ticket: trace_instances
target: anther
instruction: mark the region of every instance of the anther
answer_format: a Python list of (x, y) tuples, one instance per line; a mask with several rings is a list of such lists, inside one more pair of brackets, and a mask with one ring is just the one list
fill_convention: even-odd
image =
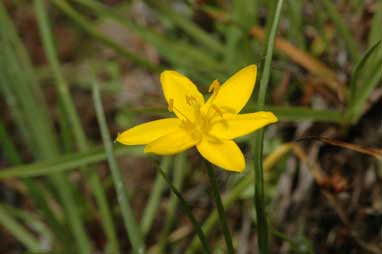
[(174, 101), (173, 99), (169, 99), (168, 102), (168, 108), (169, 112), (176, 112), (174, 113), (179, 114), (185, 118), (183, 119), (189, 122), (190, 122), (190, 121), (185, 114), (184, 114), (178, 109), (174, 106)]
[(209, 87), (208, 93), (209, 91), (209, 93), (213, 92), (213, 95), (217, 95), (218, 92), (220, 88), (220, 82), (218, 80), (214, 80)]
[(168, 110), (169, 112), (173, 112), (174, 106), (174, 100), (173, 99), (169, 99), (168, 104)]
[(186, 96), (186, 101), (189, 106), (191, 106), (196, 103), (196, 98), (193, 96)]

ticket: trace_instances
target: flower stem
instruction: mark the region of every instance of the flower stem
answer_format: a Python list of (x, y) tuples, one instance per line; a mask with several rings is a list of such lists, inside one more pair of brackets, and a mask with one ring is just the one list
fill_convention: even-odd
[(205, 163), (210, 181), (210, 182), (212, 189), (212, 194), (213, 194), (217, 209), (220, 220), (219, 219), (222, 228), (227, 248), (227, 252), (228, 254), (232, 254), (234, 253), (234, 249), (232, 241), (232, 238), (227, 224), (226, 215), (224, 209), (224, 208), (220, 195), (219, 191), (215, 174), (213, 169), (210, 163), (206, 161)]
[(209, 254), (213, 252), (211, 250), (210, 248), (206, 237), (199, 223), (194, 216), (192, 212), (191, 208), (178, 190), (171, 181), (165, 172), (159, 167), (158, 163), (154, 161), (153, 165), (158, 171), (171, 189), (171, 190), (177, 197), (179, 201), (182, 208), (193, 225), (196, 232), (198, 236), (202, 246), (202, 248), (205, 254)]

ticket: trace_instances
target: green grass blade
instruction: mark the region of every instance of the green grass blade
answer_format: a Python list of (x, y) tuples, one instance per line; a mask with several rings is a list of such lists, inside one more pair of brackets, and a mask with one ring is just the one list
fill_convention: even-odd
[[(24, 183), (27, 188), (27, 192), (35, 204), (41, 209), (44, 216), (49, 222), (50, 225), (55, 232), (62, 232), (57, 237), (63, 241), (67, 241), (69, 239), (65, 238), (67, 232), (62, 226), (49, 206), (47, 201), (44, 195), (44, 191), (42, 189), (39, 184), (34, 182), (29, 179), (24, 179), (23, 183)], [(0, 120), (0, 140), (2, 140), (1, 144), (7, 161), (10, 163), (8, 164), (16, 165), (22, 163), (22, 160), (12, 141), (9, 136), (1, 119)], [(18, 235), (15, 237), (19, 239)]]
[(129, 59), (135, 63), (151, 71), (157, 72), (161, 70), (157, 65), (153, 64), (142, 57), (131, 52), (125, 48), (116, 43), (111, 39), (100, 32), (85, 18), (70, 5), (64, 0), (52, 0), (53, 4), (72, 20), (84, 31), (103, 44), (104, 44), (116, 51), (119, 54)]
[(303, 28), (303, 16), (304, 1), (300, 0), (289, 0), (286, 2), (286, 6), (288, 11), (290, 23), (289, 36), (289, 40), (300, 49), (306, 51), (306, 46), (304, 41), (304, 37)]
[(0, 136), (2, 151), (3, 152), (6, 159), (10, 164), (15, 164), (20, 162), (22, 160), (21, 159), (13, 143), (13, 142), (9, 136), (3, 122), (1, 118), (0, 119)]
[[(317, 110), (305, 107), (293, 106), (264, 106), (264, 110), (273, 112), (277, 116), (280, 121), (294, 121), (298, 122), (303, 121), (329, 122), (338, 123), (343, 123), (343, 116), (342, 112), (337, 111), (333, 110)], [(259, 107), (255, 106), (253, 107), (249, 107), (244, 111), (252, 112), (257, 111)]]
[(69, 92), (67, 84), (63, 76), (61, 71), (56, 49), (50, 26), (48, 17), (45, 9), (43, 0), (35, 0), (35, 7), (40, 33), (44, 48), (53, 77), (54, 77), (56, 89), (60, 98), (64, 112), (64, 116), (70, 123), (72, 127), (74, 136), (80, 149), (83, 151), (88, 149), (86, 138), (81, 125), (76, 109)]
[(381, 43), (381, 39), (380, 41), (376, 42), (373, 46), (368, 49), (358, 61), (353, 69), (350, 82), (350, 98), (349, 105), (353, 104), (357, 94), (358, 90), (357, 85), (357, 81), (359, 77), (360, 73), (363, 69), (367, 61), (378, 48), (380, 48)]
[[(66, 171), (74, 170), (78, 168), (82, 168), (87, 165), (103, 161), (107, 158), (105, 151), (101, 148), (94, 148), (86, 152), (74, 152), (76, 153), (62, 155), (61, 157), (52, 159), (47, 161), (31, 163), (29, 164), (17, 166), (9, 168), (5, 168), (0, 171), (0, 181), (15, 177), (22, 178), (26, 178), (51, 175)], [(116, 147), (115, 150), (115, 156), (130, 155), (143, 155), (142, 149), (138, 147), (131, 147), (127, 148), (123, 147)]]
[(343, 39), (346, 46), (352, 59), (354, 60), (359, 58), (359, 50), (356, 42), (354, 37), (342, 18), (340, 14), (337, 10), (334, 2), (330, 0), (321, 0), (320, 2), (324, 8), (324, 9), (329, 17), (334, 23), (339, 33)]
[(29, 251), (36, 253), (38, 253), (42, 251), (42, 247), (39, 241), (34, 236), (12, 217), (2, 205), (0, 205), (0, 224), (25, 246)]
[(363, 83), (358, 90), (357, 97), (356, 97), (351, 105), (349, 105), (349, 110), (348, 108), (350, 122), (354, 123), (358, 121), (358, 120), (362, 115), (364, 109), (368, 98), (371, 93), (375, 88), (378, 84), (381, 84), (382, 72), (382, 56), (380, 56), (380, 59), (373, 68), (371, 72), (372, 73), (370, 77), (363, 82)]
[[(265, 203), (264, 194), (263, 158), (263, 150), (264, 128), (255, 133), (254, 160), (254, 174), (255, 180), (254, 189), (255, 193), (254, 198), (254, 203), (256, 210), (258, 230), (257, 231), (259, 254), (269, 254), (268, 226)], [(262, 71), (261, 76), (257, 105), (260, 111), (262, 110), (265, 104), (267, 87), (269, 82), (272, 58), (275, 40), (282, 9), (283, 0), (278, 0), (270, 31), (268, 37), (266, 48), (264, 67)]]
[[(25, 118), (24, 119), (22, 109), (20, 104), (12, 91), (11, 87), (9, 85), (9, 81), (6, 76), (5, 72), (0, 72), (0, 91), (9, 109), (13, 119), (17, 127), (18, 132), (28, 147), (32, 147), (35, 145), (34, 141), (32, 137), (30, 137)], [(3, 55), (2, 50), (7, 50), (7, 46), (2, 44), (0, 39), (0, 55)], [(0, 57), (0, 69), (7, 64), (3, 62), (5, 59)]]
[[(2, 59), (1, 63), (8, 83), (7, 84), (14, 96), (20, 106), (23, 117), (28, 127), (29, 133), (35, 145), (29, 149), (37, 159), (44, 160), (55, 158), (59, 155), (59, 146), (56, 139), (49, 116), (48, 108), (45, 104), (40, 87), (38, 86), (36, 77), (28, 55), (2, 3), (0, 1), (0, 22), (2, 25), (0, 31), (1, 40), (4, 44), (6, 48), (2, 52)], [(64, 208), (67, 221), (72, 231), (73, 236), (78, 246), (78, 253), (89, 253), (91, 249), (90, 243), (87, 237), (85, 228), (76, 203), (74, 199), (73, 187), (67, 179), (65, 175), (55, 174), (50, 177), (50, 181), (58, 194)]]
[(130, 240), (133, 247), (133, 252), (137, 254), (145, 254), (145, 249), (144, 244), (142, 240), (140, 230), (136, 222), (134, 214), (129, 202), (127, 192), (123, 178), (115, 157), (111, 139), (109, 133), (103, 109), (100, 92), (98, 86), (98, 84), (94, 76), (92, 81), (93, 85), (93, 89), (92, 90), (95, 109), (98, 122), (100, 128), (101, 134), (105, 149), (109, 166), (111, 171), (114, 183), (116, 190), (118, 200), (121, 210), (124, 223)]
[(158, 14), (165, 18), (169, 20), (182, 29), (193, 39), (213, 52), (220, 53), (224, 53), (224, 46), (216, 39), (209, 33), (203, 30), (193, 22), (186, 18), (177, 14), (170, 9), (169, 9), (167, 4), (163, 4), (162, 2), (158, 1), (150, 1), (152, 5), (158, 9)]
[[(141, 229), (143, 236), (147, 235), (150, 229), (155, 217), (157, 210), (159, 206), (160, 200), (161, 197), (165, 186), (165, 182), (160, 174), (161, 173), (158, 173), (155, 179), (154, 185), (152, 189), (151, 194), (145, 207), (141, 222)], [(172, 162), (172, 157), (164, 157), (161, 162), (160, 166), (167, 175), (168, 171)]]
[[(110, 18), (129, 29), (137, 33), (144, 40), (151, 45), (154, 46), (161, 56), (166, 60), (171, 63), (179, 69), (184, 69), (197, 81), (206, 81), (204, 76), (208, 76), (212, 72), (221, 72), (224, 70), (225, 66), (212, 57), (205, 51), (204, 52), (199, 49), (194, 47), (183, 40), (179, 40), (175, 42), (150, 28), (135, 23), (128, 19), (124, 16), (119, 14), (118, 9), (108, 7), (94, 0), (75, 0), (80, 4), (85, 6), (95, 13), (101, 18), (109, 17)], [(204, 75), (199, 75), (201, 71)], [(206, 73), (207, 68), (210, 72)], [(209, 83), (212, 80), (208, 80)]]
[(240, 27), (245, 33), (249, 31), (250, 28), (258, 22), (258, 17), (257, 13), (259, 9), (259, 1), (247, 0), (235, 0), (233, 1), (232, 2), (232, 16), (234, 23), (240, 26)]
[[(39, 236), (38, 238), (40, 242), (41, 240), (39, 239), (44, 239), (44, 241), (50, 242), (54, 243), (54, 236), (51, 231), (38, 213), (34, 213), (21, 207), (20, 208), (16, 208), (9, 206), (5, 206), (4, 204), (3, 208), (6, 209), (9, 214), (12, 214), (13, 217), (21, 223), (25, 225), (29, 228), (33, 229), (33, 232)], [(47, 246), (42, 245), (41, 247), (48, 250)], [(52, 249), (56, 248), (53, 245), (51, 249)]]
[(369, 48), (373, 46), (376, 42), (381, 40), (382, 38), (381, 22), (382, 18), (382, 1), (380, 1), (376, 3), (376, 8), (374, 16), (372, 20), (371, 26), (368, 38), (368, 46)]
[[(50, 207), (48, 206), (48, 202), (45, 196), (44, 191), (39, 184), (29, 179), (23, 179), (23, 182), (27, 188), (27, 192), (33, 201), (41, 210), (43, 215), (47, 220), (52, 228), (55, 232), (61, 232), (56, 237), (64, 242), (68, 241), (67, 232), (57, 218)], [(7, 132), (1, 118), (0, 120), (0, 140), (2, 140), (1, 146), (2, 145), (5, 157), (9, 164), (14, 165), (18, 165), (22, 163), (22, 160), (11, 139)], [(1, 172), (8, 169), (2, 169)]]
[(82, 253), (85, 254), (90, 253), (92, 248), (85, 229), (77, 204), (74, 198), (74, 192), (75, 192), (74, 188), (62, 175), (58, 174), (51, 175), (51, 177), (54, 184), (59, 191), (58, 192), (60, 198), (62, 202), (66, 216), (74, 238), (78, 246), (78, 253)]
[[(179, 200), (175, 192), (170, 198), (166, 213), (166, 217), (164, 220), (164, 225), (162, 230), (160, 234), (159, 245), (160, 250), (163, 254), (167, 243), (168, 237), (174, 222), (174, 218), (176, 217), (176, 212), (178, 205)], [(187, 159), (185, 153), (183, 153), (176, 156), (174, 162), (173, 178), (174, 178), (173, 184), (176, 189), (180, 192), (182, 190), (183, 184), (188, 168), (187, 163)]]
[(113, 220), (112, 213), (107, 202), (107, 197), (100, 180), (95, 171), (90, 177), (89, 181), (91, 186), (92, 186), (93, 192), (99, 211), (102, 226), (109, 243), (108, 253), (112, 254), (116, 254), (120, 253), (120, 247), (117, 235), (116, 234), (116, 228)]
[[(43, 44), (55, 81), (55, 83), (64, 113), (64, 118), (62, 121), (69, 123), (76, 143), (77, 143), (79, 150), (85, 152), (89, 150), (89, 146), (73, 101), (70, 95), (67, 84), (62, 74), (53, 38), (51, 31), (48, 17), (45, 9), (43, 0), (35, 0), (35, 7), (41, 36)], [(112, 219), (111, 214), (102, 185), (96, 171), (92, 169), (90, 179), (90, 185), (92, 189), (100, 211), (102, 225), (110, 242), (111, 250), (110, 248), (111, 253), (119, 253), (119, 247), (114, 224)]]
[(171, 181), (164, 171), (154, 162), (154, 165), (159, 172), (167, 183), (173, 193), (175, 194), (179, 201), (182, 208), (192, 223), (201, 243), (204, 253), (208, 254), (212, 253), (207, 240), (200, 225), (197, 221), (192, 212), (191, 208), (178, 190)]
[(229, 67), (231, 70), (237, 69), (238, 65), (245, 64), (243, 64), (241, 55), (238, 54), (238, 48), (240, 48), (243, 37), (243, 32), (237, 27), (233, 25), (230, 25), (227, 29), (225, 34), (226, 36), (226, 43), (225, 54), (224, 58), (226, 63)]
[(231, 234), (227, 223), (226, 214), (224, 210), (224, 207), (221, 200), (218, 186), (216, 177), (213, 169), (210, 163), (206, 161), (205, 163), (210, 181), (211, 186), (212, 188), (212, 192), (215, 202), (219, 217), (220, 224), (223, 232), (227, 248), (227, 253), (230, 254), (234, 254), (235, 252), (233, 245), (232, 240)]
[[(226, 210), (232, 206), (234, 202), (238, 200), (243, 192), (249, 188), (254, 184), (254, 171), (249, 171), (248, 173), (242, 176), (240, 180), (236, 182), (234, 186), (223, 196), (222, 201), (223, 205)], [(274, 151), (264, 160), (264, 164), (263, 166), (264, 170), (268, 171), (280, 160), (287, 154), (291, 151), (292, 146), (288, 144), (285, 144), (280, 146)], [(207, 235), (216, 227), (215, 225), (219, 222), (219, 218), (217, 210), (215, 208), (211, 214), (208, 217), (203, 224), (203, 232)], [(197, 238), (194, 237), (186, 253), (197, 253), (197, 251), (200, 246)]]

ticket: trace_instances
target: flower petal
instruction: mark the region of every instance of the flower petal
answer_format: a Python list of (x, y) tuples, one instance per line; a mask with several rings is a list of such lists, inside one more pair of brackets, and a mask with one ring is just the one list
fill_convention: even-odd
[(193, 146), (200, 140), (190, 134), (186, 129), (182, 128), (178, 128), (167, 135), (161, 137), (155, 140), (147, 145), (144, 150), (145, 153), (152, 153), (160, 155), (170, 155), (184, 151)]
[[(183, 119), (186, 117), (191, 121), (195, 120), (196, 109), (199, 109), (200, 106), (204, 105), (204, 98), (192, 81), (183, 75), (175, 71), (165, 71), (161, 73), (160, 78), (163, 92), (167, 102), (171, 104), (170, 100), (173, 100), (173, 104), (174, 112), (179, 118)], [(199, 107), (195, 106), (199, 105)]]
[(225, 114), (221, 120), (214, 122), (210, 130), (210, 134), (223, 139), (233, 139), (242, 136), (246, 135), (254, 131), (267, 125), (278, 121), (277, 117), (271, 112), (255, 112), (257, 113), (239, 114), (240, 115), (232, 114)]
[(257, 72), (257, 68), (256, 65), (249, 65), (236, 73), (227, 80), (221, 87), (218, 93), (214, 99), (213, 99), (211, 95), (207, 104), (211, 104), (210, 100), (213, 100), (213, 104), (219, 108), (225, 113), (239, 113), (246, 104), (250, 97), (253, 91), (255, 84)]
[(127, 145), (138, 145), (147, 144), (157, 139), (162, 136), (166, 135), (172, 132), (176, 129), (181, 125), (181, 120), (177, 118), (167, 118), (153, 121), (141, 124), (131, 128), (125, 131), (121, 134), (119, 134), (116, 140), (120, 143)]
[(240, 172), (245, 169), (245, 160), (243, 155), (240, 149), (234, 141), (230, 140), (217, 139), (207, 138), (203, 138), (200, 143), (196, 145), (197, 148), (201, 155), (210, 162), (226, 170)]

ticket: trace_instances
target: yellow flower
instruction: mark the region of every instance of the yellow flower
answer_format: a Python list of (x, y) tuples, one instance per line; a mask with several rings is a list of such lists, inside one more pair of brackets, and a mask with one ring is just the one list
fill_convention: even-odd
[(224, 169), (239, 172), (245, 169), (245, 159), (239, 147), (232, 139), (248, 134), (271, 123), (277, 122), (277, 118), (272, 112), (262, 112), (239, 114), (251, 96), (255, 83), (257, 70), (256, 65), (250, 65), (240, 70), (230, 78), (221, 86), (217, 80), (213, 81), (209, 89), (212, 94), (206, 103), (204, 98), (192, 81), (176, 71), (162, 71), (160, 78), (163, 92), (170, 112), (174, 112), (177, 118), (167, 118), (141, 124), (125, 131), (117, 137), (117, 141), (126, 145), (146, 145), (144, 152), (162, 155), (169, 155), (181, 152), (195, 146), (202, 156), (210, 162)]

